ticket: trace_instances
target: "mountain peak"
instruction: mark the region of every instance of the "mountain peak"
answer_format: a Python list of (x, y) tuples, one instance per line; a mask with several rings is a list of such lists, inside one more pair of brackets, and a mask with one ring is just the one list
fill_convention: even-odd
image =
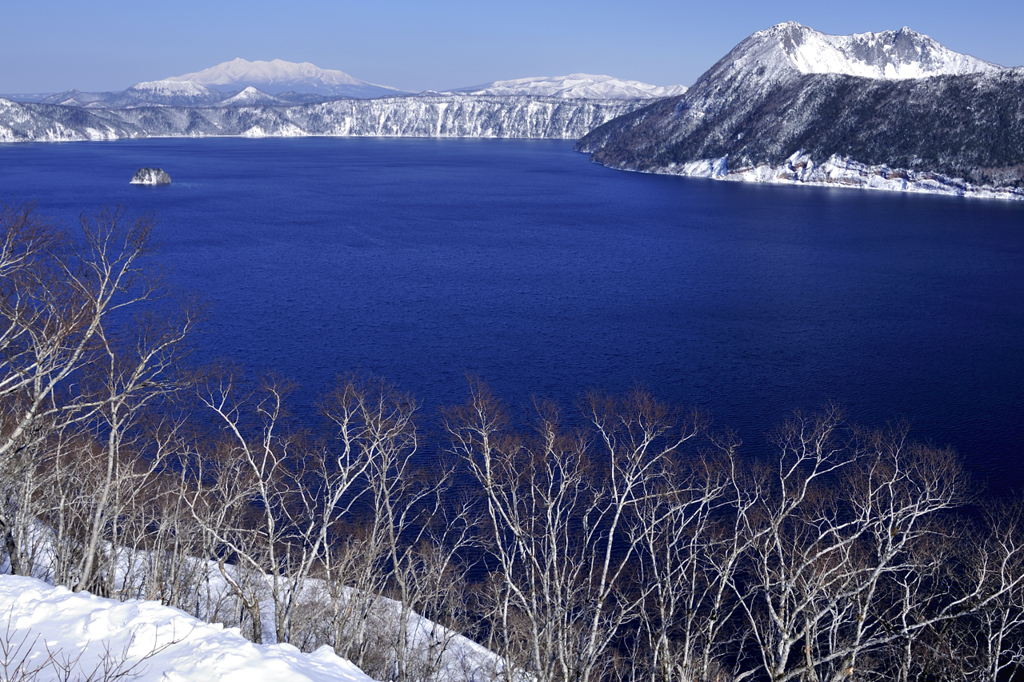
[(221, 107), (244, 106), (277, 106), (290, 104), (287, 100), (268, 94), (252, 86), (248, 86), (240, 92), (218, 103), (217, 106)]
[(905, 27), (895, 31), (870, 32), (848, 35), (829, 35), (791, 21), (756, 32), (737, 46), (729, 56), (737, 65), (754, 63), (776, 69), (793, 69), (802, 74), (837, 74), (889, 80), (901, 80), (943, 75), (958, 75), (996, 71), (1003, 67), (953, 51), (927, 36)]
[(369, 97), (398, 93), (396, 89), (359, 80), (340, 70), (323, 69), (309, 62), (296, 63), (279, 59), (250, 61), (242, 58), (236, 58), (203, 70), (165, 79), (169, 81), (195, 83), (215, 89), (232, 91), (251, 86), (257, 88), (265, 93), (276, 94), (288, 91), (340, 96)]

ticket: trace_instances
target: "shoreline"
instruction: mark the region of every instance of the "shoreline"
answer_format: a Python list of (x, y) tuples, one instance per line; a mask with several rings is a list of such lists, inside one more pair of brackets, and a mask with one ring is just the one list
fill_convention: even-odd
[(883, 165), (870, 165), (836, 155), (819, 164), (802, 152), (797, 152), (780, 165), (765, 164), (734, 169), (728, 168), (728, 157), (688, 162), (649, 169), (626, 168), (597, 163), (613, 170), (706, 179), (729, 182), (869, 190), (899, 193), (937, 195), (974, 199), (1009, 201), (1024, 201), (1024, 189), (974, 185), (964, 180), (929, 171), (916, 171)]

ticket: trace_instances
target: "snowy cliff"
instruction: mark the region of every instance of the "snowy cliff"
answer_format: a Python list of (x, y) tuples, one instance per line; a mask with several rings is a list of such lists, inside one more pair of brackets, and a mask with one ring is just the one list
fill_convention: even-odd
[(76, 107), (14, 102), (0, 98), (0, 141), (47, 141), (102, 140), (162, 136), (204, 137), (211, 136), (284, 137), (293, 136), (475, 137), (559, 139), (577, 139), (598, 126), (646, 104), (641, 100), (580, 100), (560, 98), (436, 95), (365, 100), (349, 99), (294, 106), (194, 107), (141, 107), (122, 109), (87, 109)]

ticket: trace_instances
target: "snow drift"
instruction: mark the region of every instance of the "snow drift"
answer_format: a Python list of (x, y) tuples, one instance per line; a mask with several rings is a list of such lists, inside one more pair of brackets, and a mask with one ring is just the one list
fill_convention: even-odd
[(372, 682), (370, 678), (326, 646), (309, 655), (288, 644), (256, 645), (242, 637), (236, 629), (205, 623), (176, 609), (153, 602), (130, 600), (124, 603), (50, 586), (33, 578), (4, 575), (0, 577), (0, 611), (8, 620), (7, 632), (0, 632), (6, 660), (0, 660), (4, 680), (31, 679), (42, 681), (70, 679), (133, 679), (142, 682), (183, 682), (187, 680), (213, 680), (245, 682), (330, 682)]

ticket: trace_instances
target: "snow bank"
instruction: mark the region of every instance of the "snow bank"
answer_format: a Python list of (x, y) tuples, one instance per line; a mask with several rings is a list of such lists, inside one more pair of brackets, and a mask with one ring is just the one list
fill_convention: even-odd
[[(351, 663), (336, 656), (328, 646), (308, 655), (287, 644), (255, 645), (241, 636), (237, 630), (206, 623), (157, 602), (135, 601), (119, 602), (48, 585), (33, 578), (0, 575), (0, 610), (8, 624), (0, 634), (6, 645), (0, 649), (0, 678), (19, 680), (14, 667), (21, 662), (22, 674), (41, 667), (38, 677), (30, 678), (43, 682), (50, 680), (87, 678), (99, 669), (98, 679), (103, 679), (103, 661), (118, 667), (124, 678), (148, 682), (225, 681), (254, 682), (287, 680), (291, 682), (318, 681), (367, 682), (371, 679)], [(106, 679), (118, 679), (114, 670)]]

